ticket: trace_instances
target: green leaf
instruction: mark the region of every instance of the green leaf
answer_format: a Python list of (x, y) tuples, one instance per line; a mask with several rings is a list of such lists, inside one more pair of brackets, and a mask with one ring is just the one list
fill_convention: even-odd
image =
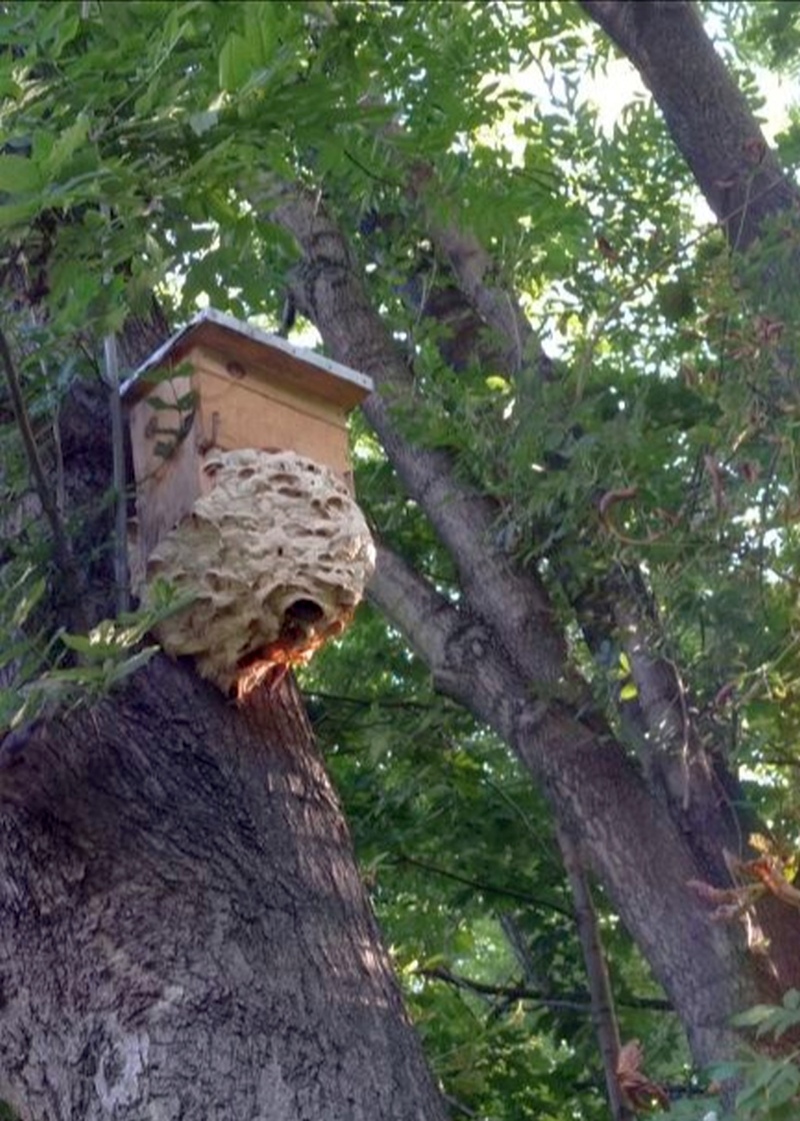
[(29, 157), (0, 154), (0, 191), (14, 195), (41, 191), (44, 181), (40, 168)]
[(67, 648), (84, 655), (90, 656), (96, 654), (96, 647), (88, 636), (84, 635), (75, 635), (64, 632), (60, 634), (60, 640)]
[(775, 1010), (774, 1006), (760, 1004), (752, 1007), (734, 1016), (732, 1021), (736, 1027), (754, 1027), (760, 1024), (774, 1014)]
[(782, 1002), (784, 1007), (785, 1008), (790, 1011), (800, 1012), (800, 990), (792, 988), (784, 993)]
[(222, 90), (233, 92), (244, 86), (251, 75), (254, 61), (250, 46), (245, 38), (237, 32), (232, 32), (228, 37), (219, 54), (219, 80)]
[(42, 171), (47, 179), (58, 178), (62, 170), (72, 158), (77, 149), (88, 146), (89, 119), (86, 115), (81, 115), (59, 135), (42, 164)]
[(159, 647), (154, 645), (147, 647), (128, 658), (120, 662), (113, 664), (107, 676), (107, 681), (109, 686), (115, 685), (129, 677), (147, 664), (158, 651)]

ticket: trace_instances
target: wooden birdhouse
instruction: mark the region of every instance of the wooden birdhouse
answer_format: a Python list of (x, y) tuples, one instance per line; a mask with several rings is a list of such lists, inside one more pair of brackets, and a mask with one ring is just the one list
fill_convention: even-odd
[(121, 390), (128, 411), (136, 487), (136, 522), (131, 544), (132, 581), (136, 584), (144, 580), (148, 559), (164, 536), (192, 511), (197, 500), (214, 486), (213, 472), (207, 469), (209, 454), (249, 449), (273, 452), (293, 452), (329, 469), (352, 490), (348, 451), (347, 414), (373, 390), (371, 378), (210, 308), (202, 312), (148, 358)]

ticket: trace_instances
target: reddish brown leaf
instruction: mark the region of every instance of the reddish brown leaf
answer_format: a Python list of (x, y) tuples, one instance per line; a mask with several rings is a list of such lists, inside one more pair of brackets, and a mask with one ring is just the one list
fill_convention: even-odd
[(634, 1038), (620, 1049), (617, 1061), (616, 1076), (621, 1093), (635, 1111), (648, 1110), (659, 1108), (666, 1111), (670, 1110), (670, 1101), (664, 1088), (650, 1080), (641, 1070), (643, 1052), (640, 1042)]

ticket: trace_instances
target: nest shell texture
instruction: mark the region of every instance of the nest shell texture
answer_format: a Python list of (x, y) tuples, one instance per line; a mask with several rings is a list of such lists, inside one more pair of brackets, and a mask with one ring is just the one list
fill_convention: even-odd
[(193, 512), (160, 541), (148, 560), (147, 581), (159, 576), (193, 597), (190, 607), (159, 624), (157, 636), (168, 653), (196, 657), (199, 671), (227, 691), (249, 660), (273, 657), (276, 662), (303, 661), (303, 652), (317, 648), (325, 638), (341, 633), (350, 619), (374, 567), (374, 547), (364, 517), (345, 485), (327, 468), (301, 455), (245, 449), (208, 454), (203, 469), (211, 483), (211, 490), (194, 504)]

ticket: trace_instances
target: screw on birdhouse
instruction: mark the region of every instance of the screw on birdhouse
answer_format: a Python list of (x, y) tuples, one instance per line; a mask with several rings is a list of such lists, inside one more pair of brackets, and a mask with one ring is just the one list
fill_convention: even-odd
[[(137, 535), (132, 536), (131, 571), (137, 575), (134, 591), (147, 601), (149, 584), (158, 576), (195, 599), (189, 607), (161, 625), (157, 634), (168, 653), (194, 655), (200, 672), (239, 696), (269, 677), (275, 667), (303, 665), (321, 644), (342, 632), (352, 616), (374, 564), (374, 550), (364, 518), (354, 500), (348, 452), (347, 415), (373, 388), (368, 377), (208, 308), (158, 350), (121, 390), (128, 409), (136, 484)], [(154, 435), (168, 432), (178, 435), (165, 458)], [(187, 399), (193, 401), (190, 414), (180, 408)], [(168, 383), (169, 401), (158, 393)]]

